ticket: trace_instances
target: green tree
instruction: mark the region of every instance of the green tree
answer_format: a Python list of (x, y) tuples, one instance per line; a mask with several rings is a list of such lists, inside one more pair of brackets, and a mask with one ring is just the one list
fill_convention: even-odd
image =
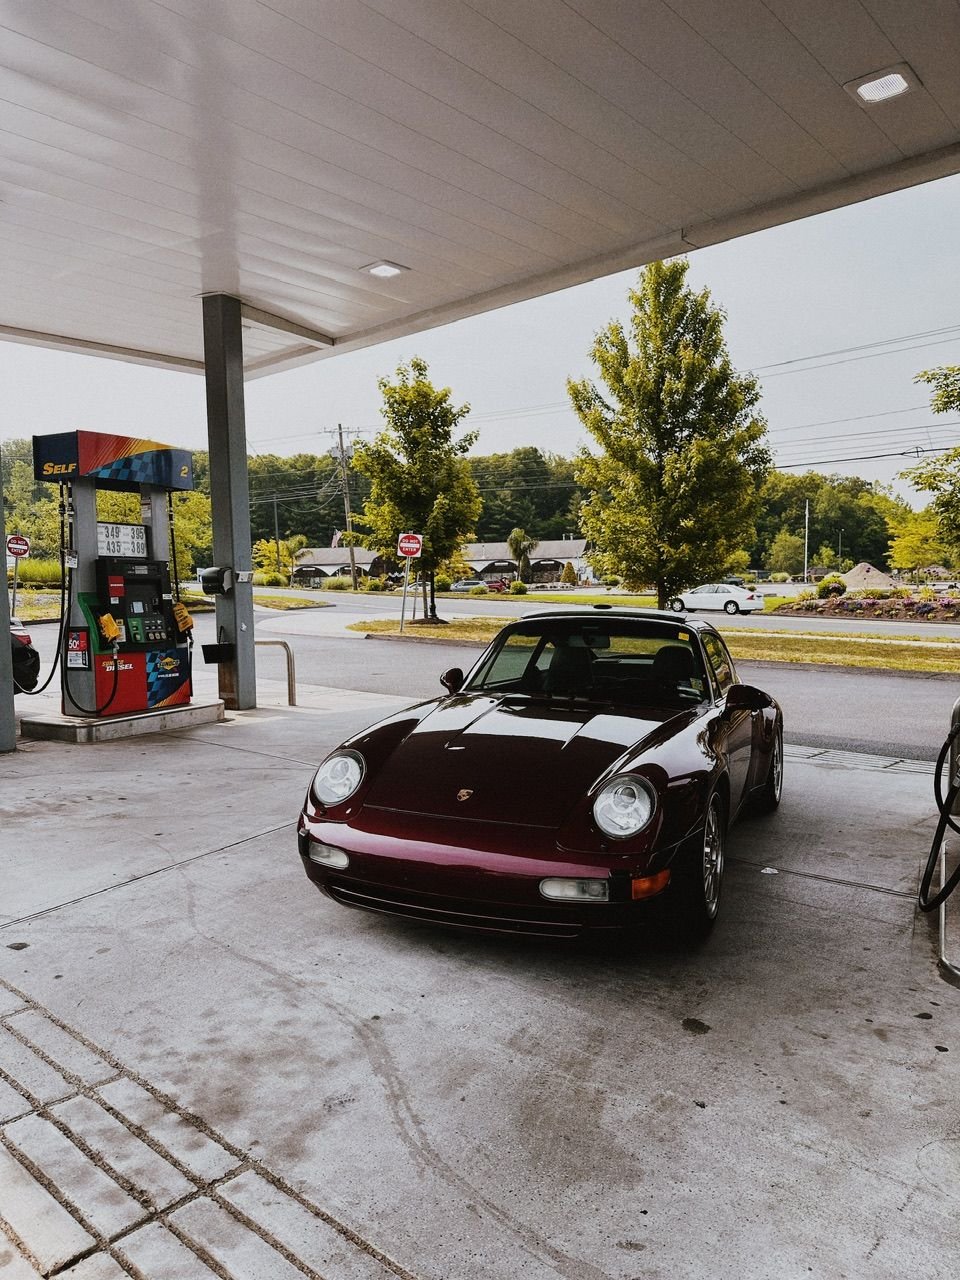
[(804, 566), (804, 540), (783, 527), (775, 537), (765, 560), (765, 565), (770, 571), (794, 576), (802, 573)]
[[(937, 521), (940, 542), (956, 556), (960, 556), (960, 446), (922, 462), (901, 473), (917, 490), (934, 495), (931, 509)], [(919, 373), (914, 381), (933, 386), (934, 393), (931, 399), (931, 408), (936, 414), (960, 409), (960, 366), (942, 366)]]
[(542, 452), (537, 448), (524, 446), (507, 453), (471, 457), (468, 462), (483, 499), (483, 507), (476, 526), (476, 538), (481, 541), (504, 541), (510, 528), (521, 527), (542, 539), (558, 539), (578, 531), (578, 519), (570, 516), (571, 501), (577, 495), (577, 508), (582, 498), (577, 489), (572, 459)]
[(749, 553), (743, 549), (739, 549), (730, 555), (724, 567), (724, 574), (741, 576), (747, 574), (751, 568), (751, 559)]
[(803, 538), (809, 504), (809, 548), (825, 544), (836, 546), (841, 535), (843, 548), (855, 561), (864, 560), (879, 566), (886, 563), (890, 536), (888, 517), (909, 510), (908, 506), (881, 485), (855, 477), (806, 472), (800, 476), (772, 470), (761, 489), (756, 524), (757, 538), (751, 550), (753, 563), (768, 564), (773, 541), (783, 528)]
[(387, 424), (372, 443), (357, 446), (352, 464), (356, 472), (369, 480), (370, 494), (358, 519), (357, 542), (390, 557), (395, 555), (398, 536), (403, 531), (422, 533), (424, 540), (419, 566), (424, 582), (424, 616), (437, 621), (433, 576), (441, 563), (450, 557), (473, 530), (482, 504), (464, 456), (476, 440), (476, 432), (468, 432), (457, 441), (454, 434), (460, 421), (469, 413), (469, 405), (452, 406), (450, 388), (436, 389), (428, 379), (428, 365), (417, 356), (408, 364), (398, 366), (395, 382), (382, 378), (377, 382), (384, 401), (381, 412)]
[(576, 571), (572, 562), (568, 560), (565, 563), (560, 580), (564, 585), (577, 586), (577, 578)]
[(934, 390), (931, 400), (931, 409), (938, 414), (960, 409), (960, 366), (942, 366), (919, 373), (915, 378), (915, 382), (932, 386)]
[(899, 520), (895, 526), (890, 558), (891, 566), (903, 572), (914, 572), (918, 577), (921, 570), (950, 558), (948, 549), (941, 536), (939, 520), (934, 510), (929, 506), (920, 511), (913, 512)]
[(758, 489), (769, 467), (765, 422), (753, 412), (760, 400), (757, 380), (734, 372), (723, 337), (723, 312), (711, 304), (709, 291), (695, 292), (686, 285), (687, 261), (678, 260), (646, 266), (629, 298), (633, 308), (629, 338), (620, 322), (612, 321), (595, 339), (592, 353), (608, 397), (587, 380), (567, 382), (573, 408), (603, 451), (598, 456), (583, 450), (577, 459), (576, 478), (590, 492), (581, 509), (583, 533), (594, 543), (593, 563), (603, 573), (620, 573), (629, 587), (654, 583), (661, 608), (682, 587), (720, 575), (731, 554), (752, 537)]
[(296, 564), (296, 554), (307, 545), (307, 538), (301, 534), (290, 538), (277, 540), (273, 538), (256, 540), (252, 547), (252, 560), (256, 568), (264, 572), (281, 574), (289, 579)]
[(529, 556), (539, 543), (539, 540), (527, 534), (523, 528), (515, 527), (511, 531), (506, 540), (512, 558), (517, 562), (518, 570), (518, 580), (527, 584), (531, 581), (532, 575)]

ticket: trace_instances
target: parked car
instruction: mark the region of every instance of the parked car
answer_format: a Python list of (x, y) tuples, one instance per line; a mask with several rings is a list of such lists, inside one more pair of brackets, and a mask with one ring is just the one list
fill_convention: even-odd
[(479, 587), (487, 588), (488, 584), (482, 579), (478, 577), (457, 580), (451, 584), (450, 590), (454, 592), (468, 592), (473, 589)]
[(39, 681), (40, 665), (40, 656), (37, 650), (33, 647), (31, 637), (19, 620), (11, 617), (11, 642), (14, 688), (15, 693), (32, 691)]
[(705, 619), (678, 619), (668, 612), (605, 608), (589, 612), (564, 610), (527, 617), (505, 626), (467, 674), (455, 667), (440, 676), (447, 694), (403, 710), (349, 739), (325, 757), (308, 790), (298, 821), (298, 848), (308, 878), (340, 905), (468, 929), (569, 939), (587, 930), (633, 927), (653, 910), (695, 935), (707, 933), (719, 912), (728, 826), (749, 806), (773, 810), (780, 802), (783, 772), (782, 715), (775, 700), (759, 689), (740, 683), (724, 640)]
[(721, 609), (729, 614), (764, 610), (764, 599), (758, 592), (728, 583), (713, 583), (699, 586), (684, 592), (670, 601), (670, 608), (676, 612)]

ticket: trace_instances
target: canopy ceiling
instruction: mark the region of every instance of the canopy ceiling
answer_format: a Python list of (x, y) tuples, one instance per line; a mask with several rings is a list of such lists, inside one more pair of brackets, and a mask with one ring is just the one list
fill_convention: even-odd
[[(202, 369), (201, 294), (230, 293), (244, 302), (246, 370), (255, 375), (403, 334), (960, 170), (960, 5), (948, 0), (303, 0), (0, 0), (0, 337)], [(848, 82), (903, 63), (911, 91), (871, 107), (861, 104)], [(377, 279), (362, 269), (381, 260), (406, 268), (393, 278)]]

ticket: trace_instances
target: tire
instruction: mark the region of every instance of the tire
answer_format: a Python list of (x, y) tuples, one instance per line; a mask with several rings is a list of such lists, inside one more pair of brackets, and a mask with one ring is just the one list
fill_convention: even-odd
[(725, 612), (730, 615), (734, 615), (740, 612), (739, 606), (736, 602), (731, 600), (726, 603), (723, 607)]
[(685, 607), (681, 598), (675, 598), (670, 601), (670, 607), (673, 612), (681, 613), (685, 611)]
[(767, 776), (753, 803), (755, 811), (761, 813), (772, 812), (779, 806), (782, 794), (783, 774), (783, 753), (782, 728), (778, 725), (774, 732), (774, 739)]
[(681, 913), (681, 929), (687, 937), (694, 940), (706, 937), (714, 926), (719, 910), (725, 861), (726, 820), (723, 800), (716, 790), (711, 795), (707, 804), (704, 827), (694, 847), (679, 887), (678, 903)]

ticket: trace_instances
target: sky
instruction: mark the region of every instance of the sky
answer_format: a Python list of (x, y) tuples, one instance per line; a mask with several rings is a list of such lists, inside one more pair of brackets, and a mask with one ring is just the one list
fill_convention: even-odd
[[(758, 375), (775, 463), (795, 474), (806, 470), (855, 475), (888, 484), (918, 507), (926, 501), (896, 476), (918, 458), (905, 452), (960, 445), (960, 414), (934, 415), (929, 408), (929, 389), (912, 381), (919, 370), (960, 361), (960, 177), (951, 177), (691, 253), (688, 280), (696, 288), (706, 287), (727, 316), (725, 335), (734, 367)], [(472, 405), (464, 426), (480, 430), (474, 454), (500, 453), (525, 444), (568, 457), (590, 441), (566, 400), (565, 379), (596, 375), (589, 354), (595, 334), (612, 319), (629, 317), (627, 294), (638, 274), (629, 271), (362, 351), (350, 353), (246, 383), (246, 421), (250, 453), (322, 453), (332, 448), (338, 422), (349, 437), (370, 438), (380, 426), (378, 381), (416, 354), (426, 359), (434, 385), (451, 387), (454, 403)], [(79, 428), (146, 436), (186, 449), (207, 447), (202, 377), (0, 341), (0, 376), (4, 390), (0, 440)]]

